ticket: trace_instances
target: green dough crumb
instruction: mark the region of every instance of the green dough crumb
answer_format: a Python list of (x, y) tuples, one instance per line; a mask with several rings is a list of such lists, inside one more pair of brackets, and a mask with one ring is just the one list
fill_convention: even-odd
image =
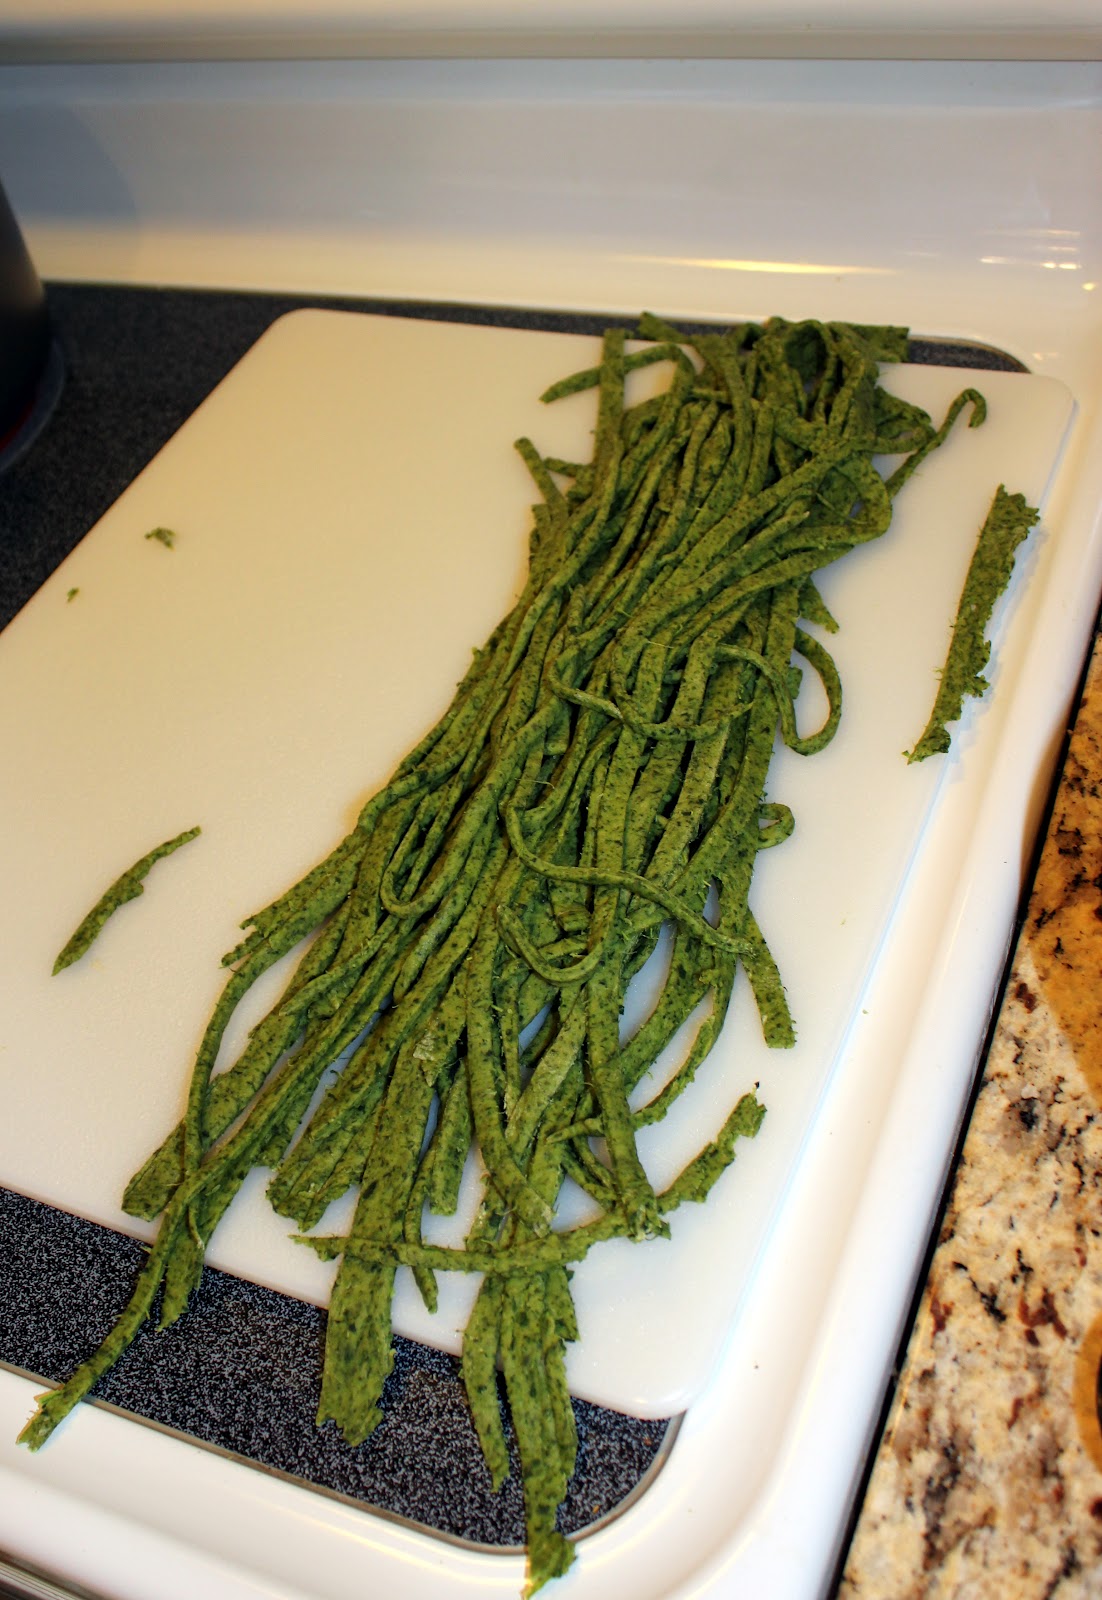
[(71, 587), (68, 591), (66, 596), (67, 602), (71, 602), (80, 592), (78, 587)]
[(1028, 505), (1022, 494), (1010, 494), (1000, 484), (982, 528), (965, 582), (937, 695), (926, 729), (912, 751), (905, 752), (910, 763), (950, 749), (950, 736), (946, 724), (960, 719), (965, 696), (981, 697), (989, 685), (982, 674), (991, 653), (986, 631), (996, 601), (1009, 583), (1017, 548), (1040, 517), (1038, 510)]
[(171, 529), (163, 526), (159, 526), (152, 529), (144, 535), (147, 540), (156, 540), (171, 550), (175, 547), (176, 533)]
[(52, 971), (55, 975), (85, 954), (111, 916), (120, 906), (144, 892), (143, 880), (154, 864), (197, 836), (201, 830), (195, 827), (160, 845), (139, 860), (122, 874), (104, 893), (76, 930), (57, 958)]

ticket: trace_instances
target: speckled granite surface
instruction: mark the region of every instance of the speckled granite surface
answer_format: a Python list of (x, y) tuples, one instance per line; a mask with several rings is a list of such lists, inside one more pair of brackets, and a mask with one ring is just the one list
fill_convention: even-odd
[(1102, 639), (1098, 639), (1013, 967), (913, 1335), (838, 1592), (838, 1600), (1084, 1600), (1102, 1595), (1102, 1434), (1098, 1418), (1098, 1371), (1102, 1348)]

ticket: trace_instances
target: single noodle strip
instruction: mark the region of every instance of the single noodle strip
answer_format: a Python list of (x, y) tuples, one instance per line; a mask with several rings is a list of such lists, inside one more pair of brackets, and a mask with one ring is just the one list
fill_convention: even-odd
[(53, 969), (55, 975), (81, 958), (94, 942), (109, 919), (120, 906), (144, 893), (144, 879), (156, 862), (172, 853), (199, 835), (201, 829), (197, 826), (161, 844), (142, 857), (118, 877), (103, 894), (85, 917), (57, 957)]
[(1000, 484), (981, 530), (964, 584), (935, 703), (925, 730), (912, 751), (906, 753), (910, 763), (950, 750), (950, 736), (946, 725), (961, 718), (965, 696), (981, 697), (990, 685), (982, 673), (989, 660), (990, 643), (985, 634), (996, 601), (1009, 584), (1017, 548), (1040, 517), (1038, 510), (1028, 505), (1021, 493), (1011, 494)]

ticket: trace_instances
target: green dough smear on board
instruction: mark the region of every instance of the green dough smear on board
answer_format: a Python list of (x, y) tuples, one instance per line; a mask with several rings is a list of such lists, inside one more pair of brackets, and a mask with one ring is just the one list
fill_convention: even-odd
[[(577, 1335), (568, 1267), (606, 1239), (666, 1237), (677, 1205), (703, 1202), (764, 1115), (754, 1089), (729, 1088), (724, 1125), (672, 1183), (657, 1194), (637, 1151), (638, 1130), (660, 1121), (711, 1058), (741, 964), (769, 1046), (790, 1047), (795, 1037), (783, 982), (748, 900), (757, 852), (784, 844), (795, 819), (766, 789), (775, 742), (811, 757), (832, 739), (841, 714), (841, 681), (821, 636), (836, 630), (813, 575), (890, 527), (893, 496), (967, 406), (982, 421), (982, 397), (965, 390), (941, 425), (879, 385), (879, 364), (906, 356), (905, 330), (776, 320), (691, 337), (648, 316), (630, 353), (620, 330), (605, 334), (600, 365), (556, 384), (543, 398), (597, 391), (592, 458), (568, 463), (517, 441), (537, 487), (527, 581), (514, 606), (475, 657), (448, 710), (364, 807), (352, 832), (295, 886), (249, 919), (198, 1052), (184, 1116), (127, 1186), (128, 1212), (162, 1221), (125, 1312), (98, 1350), (40, 1404), (20, 1437), (35, 1449), (121, 1355), (159, 1302), (162, 1326), (180, 1316), (201, 1276), (205, 1244), (252, 1167), (270, 1168), (269, 1200), (307, 1236), (350, 1188), (358, 1195), (349, 1235), (303, 1240), (340, 1264), (330, 1304), (319, 1410), (356, 1447), (374, 1430), (391, 1361), (391, 1299), (398, 1266), (408, 1267), (431, 1311), (441, 1270), (483, 1274), (464, 1340), (462, 1373), (488, 1471), (496, 1486), (509, 1471), (500, 1381), (519, 1449), (528, 1539), (529, 1593), (570, 1567), (575, 1552), (556, 1524), (578, 1447), (566, 1375), (566, 1347)], [(228, 1069), (212, 1073), (227, 1022), (256, 979), (298, 946), (298, 968)], [(462, 1248), (442, 1249), (423, 1236), (427, 1216), (453, 1214), (472, 1145), (484, 1174), (481, 1202)], [(666, 975), (652, 1009), (632, 1035), (622, 1031), (625, 992), (668, 930)], [(674, 1075), (657, 1089), (643, 1083), (653, 1061), (694, 1016), (698, 1026)], [(821, 728), (799, 729), (794, 704), (805, 671), (822, 680), (828, 709)], [(650, 362), (666, 369), (661, 391), (629, 406), (624, 381)], [(571, 1228), (559, 1221), (558, 1198), (570, 1186), (590, 1197), (590, 1220)], [(872, 462), (881, 453), (907, 457), (886, 483)]]
[(927, 726), (908, 758), (912, 763), (949, 750), (951, 741), (947, 725), (961, 718), (965, 696), (982, 697), (990, 685), (983, 675), (991, 649), (985, 634), (996, 602), (1009, 583), (1017, 548), (1039, 518), (1039, 510), (1028, 505), (1022, 493), (1011, 494), (1000, 484), (981, 530), (965, 581), (936, 698)]

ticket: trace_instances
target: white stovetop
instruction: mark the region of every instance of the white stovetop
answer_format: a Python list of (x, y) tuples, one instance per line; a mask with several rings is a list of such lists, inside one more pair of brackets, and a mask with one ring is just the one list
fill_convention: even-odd
[[(639, 1505), (586, 1542), (564, 1594), (811, 1599), (826, 1582), (964, 1099), (1000, 960), (989, 939), (977, 964), (977, 934), (993, 922), (1010, 930), (1021, 865), (1102, 579), (1102, 313), (1102, 76), (1096, 67), (785, 63), (348, 63), (0, 67), (0, 169), (43, 273), (61, 276), (284, 288), (601, 309), (655, 307), (672, 315), (809, 314), (896, 321), (1002, 346), (1073, 390), (1080, 416), (1047, 510), (1053, 578), (1040, 595), (1013, 715), (996, 728), (984, 792), (958, 798), (950, 821), (972, 839), (969, 872), (911, 886), (903, 966), (926, 974), (916, 1009), (880, 1041), (893, 1069), (841, 1078), (822, 1104), (828, 1135), (792, 1183), (795, 1211), (826, 1191), (849, 1217), (840, 1249), (824, 1260), (810, 1240), (779, 1229), (759, 1281), (764, 1306), (779, 1273), (799, 1285), (800, 1305), (789, 1327), (768, 1327), (752, 1303), (736, 1329), (725, 1368), (687, 1416), (671, 1461)], [(30, 1388), (5, 1374), (0, 1382), (0, 1543), (108, 1592), (148, 1600), (149, 1560), (159, 1561), (161, 1595), (358, 1595), (368, 1573), (382, 1592), (408, 1597), (516, 1592), (519, 1564), (456, 1551), (91, 1410), (32, 1466), (8, 1441), (25, 1412)], [(733, 1436), (755, 1443), (758, 1466), (736, 1508), (725, 1468)], [(831, 1158), (830, 1126), (866, 1128), (844, 1171)], [(738, 1409), (734, 1374), (757, 1372), (748, 1402)]]

